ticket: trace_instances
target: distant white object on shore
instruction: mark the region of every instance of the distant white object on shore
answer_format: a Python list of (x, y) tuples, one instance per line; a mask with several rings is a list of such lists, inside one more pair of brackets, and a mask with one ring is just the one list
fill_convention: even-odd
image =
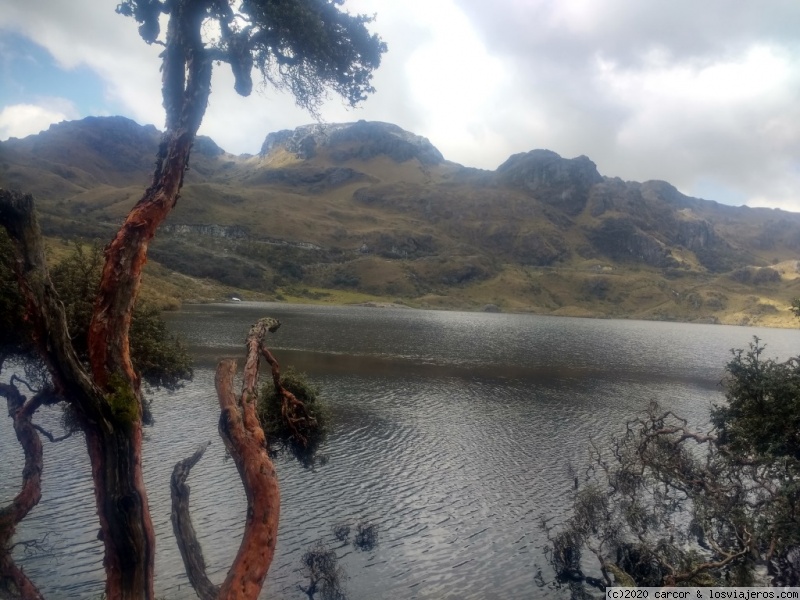
[(230, 301), (235, 302), (240, 302), (242, 301), (239, 297), (233, 296), (230, 299)]

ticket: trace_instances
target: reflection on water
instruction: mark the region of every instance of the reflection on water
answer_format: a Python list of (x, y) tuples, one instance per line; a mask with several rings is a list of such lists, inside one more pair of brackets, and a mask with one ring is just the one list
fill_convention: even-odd
[[(602, 321), (511, 315), (241, 303), (234, 305), (193, 306), (170, 316), (171, 326), (186, 337), (197, 360), (196, 378), (179, 392), (155, 394), (156, 425), (148, 430), (145, 445), (145, 471), (158, 538), (157, 594), (169, 598), (192, 598), (169, 524), (169, 476), (173, 465), (208, 439), (213, 443), (190, 477), (193, 514), (213, 579), (220, 582), (238, 546), (243, 525), (245, 501), (236, 471), (216, 433), (218, 410), (213, 389), (213, 367), (219, 356), (241, 356), (246, 329), (260, 316), (278, 317), (284, 324), (270, 341), (282, 365), (294, 364), (322, 387), (336, 422), (325, 451), (331, 460), (312, 473), (287, 460), (277, 460), (283, 498), (278, 548), (264, 597), (301, 599), (299, 557), (318, 538), (332, 539), (330, 528), (335, 523), (367, 520), (380, 525), (380, 545), (366, 554), (341, 546), (337, 551), (352, 578), (346, 583), (352, 600), (382, 598), (528, 598), (554, 595), (534, 583), (537, 568), (544, 566), (540, 517), (562, 515), (570, 488), (565, 465), (585, 463), (589, 437), (603, 440), (654, 399), (702, 424), (712, 402), (721, 400), (719, 384), (731, 347), (743, 347), (755, 333), (769, 342), (767, 355), (789, 357), (799, 345), (796, 331), (621, 321)], [(51, 532), (49, 554), (23, 560), (27, 570), (51, 597), (90, 597), (102, 591), (101, 548), (97, 542), (85, 449), (78, 440), (55, 447), (46, 444), (45, 497), (20, 531), (21, 540)], [(20, 454), (5, 422), (0, 435), (0, 494), (6, 499), (15, 492)], [(41, 417), (52, 427), (59, 416), (55, 413)]]

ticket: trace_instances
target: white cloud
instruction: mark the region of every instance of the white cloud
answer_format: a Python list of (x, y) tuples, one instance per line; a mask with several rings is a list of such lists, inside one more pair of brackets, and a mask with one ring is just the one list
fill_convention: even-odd
[[(585, 154), (595, 161), (603, 174), (637, 180), (666, 179), (686, 193), (709, 188), (702, 182), (715, 181), (714, 189), (725, 189), (727, 200), (742, 199), (755, 204), (800, 207), (795, 195), (797, 171), (791, 157), (800, 156), (800, 55), (800, 4), (795, 0), (772, 0), (767, 6), (756, 0), (744, 0), (732, 11), (728, 0), (678, 0), (656, 3), (633, 0), (395, 0), (348, 0), (346, 6), (353, 12), (378, 13), (373, 27), (390, 47), (374, 80), (378, 92), (357, 111), (348, 110), (335, 98), (322, 107), (322, 118), (331, 122), (367, 119), (392, 122), (432, 140), (449, 160), (492, 169), (513, 153), (545, 147), (569, 157)], [(6, 4), (0, 12), (0, 26), (24, 34), (48, 49), (65, 69), (85, 64), (104, 79), (107, 98), (115, 100), (137, 121), (162, 126), (158, 47), (147, 47), (138, 36), (135, 22), (117, 15), (105, 0), (29, 0)], [(292, 99), (269, 89), (243, 100), (233, 92), (230, 75), (224, 67), (215, 70), (211, 100), (201, 131), (231, 153), (257, 152), (267, 132), (308, 123), (312, 118), (294, 106)]]
[(0, 26), (26, 36), (49, 51), (60, 66), (68, 71), (82, 65), (92, 69), (105, 83), (108, 97), (118, 102), (129, 111), (127, 115), (143, 123), (163, 124), (164, 118), (161, 106), (158, 46), (147, 46), (138, 35), (135, 21), (114, 13), (113, 4), (97, 0), (75, 0), (65, 3), (42, 0), (28, 0), (5, 7), (0, 14)]
[(0, 109), (0, 140), (5, 140), (11, 137), (21, 138), (32, 134), (36, 134), (48, 128), (51, 124), (76, 118), (76, 111), (67, 100), (60, 99), (52, 99), (45, 105), (23, 104), (10, 105)]

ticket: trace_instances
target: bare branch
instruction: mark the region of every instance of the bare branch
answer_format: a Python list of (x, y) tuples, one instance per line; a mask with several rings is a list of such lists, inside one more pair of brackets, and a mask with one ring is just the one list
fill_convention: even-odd
[(76, 429), (71, 429), (67, 431), (64, 435), (56, 437), (50, 432), (37, 424), (33, 424), (33, 427), (48, 439), (52, 443), (57, 443), (65, 440), (69, 438), (79, 430)]
[(43, 451), (41, 442), (31, 422), (32, 415), (41, 403), (34, 398), (26, 404), (25, 398), (14, 385), (0, 384), (0, 395), (6, 398), (9, 416), (13, 419), (15, 433), (25, 456), (25, 463), (22, 474), (23, 478), (21, 490), (10, 504), (0, 509), (0, 589), (13, 589), (25, 600), (38, 600), (42, 598), (35, 585), (14, 562), (11, 553), (12, 547), (10, 541), (14, 534), (17, 526), (41, 499), (41, 476), (43, 468)]
[(248, 508), (244, 534), (237, 555), (219, 594), (219, 599), (254, 598), (258, 596), (273, 558), (276, 544), (280, 504), (280, 493), (274, 466), (267, 452), (266, 439), (256, 414), (259, 351), (268, 332), (276, 330), (280, 323), (272, 319), (261, 319), (251, 328), (247, 340), (247, 354), (242, 395), (237, 399), (233, 391), (233, 379), (237, 364), (232, 360), (224, 360), (219, 363), (216, 374), (216, 387), (221, 410), (219, 429), (222, 438), (237, 467), (247, 496)]
[(191, 469), (200, 459), (211, 442), (206, 442), (197, 449), (194, 454), (175, 465), (171, 479), (172, 519), (173, 529), (189, 580), (201, 600), (215, 600), (219, 592), (219, 586), (214, 585), (207, 576), (206, 567), (201, 545), (198, 540), (192, 523), (189, 509), (190, 489), (186, 482)]

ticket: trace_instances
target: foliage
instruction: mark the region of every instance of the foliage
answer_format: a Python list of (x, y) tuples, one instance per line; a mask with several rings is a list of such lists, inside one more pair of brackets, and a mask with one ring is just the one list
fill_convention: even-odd
[[(258, 69), (265, 81), (275, 88), (291, 92), (297, 104), (315, 114), (330, 89), (340, 96), (353, 107), (375, 90), (371, 85), (372, 71), (378, 67), (386, 46), (377, 35), (370, 34), (366, 26), (373, 18), (363, 15), (352, 15), (340, 9), (343, 0), (246, 0), (240, 3), (209, 1), (195, 3), (193, 19), (202, 24), (214, 22), (219, 28), (220, 35), (215, 39), (204, 41), (205, 50), (214, 60), (229, 64), (235, 78), (235, 90), (244, 97), (252, 92), (252, 69)], [(118, 13), (135, 18), (140, 23), (139, 34), (148, 43), (157, 42), (160, 34), (159, 14), (168, 10), (168, 3), (157, 0), (125, 0), (116, 7)]]
[(349, 538), (351, 530), (351, 527), (349, 523), (338, 523), (333, 526), (332, 530), (333, 534), (337, 541), (342, 542), (346, 542)]
[(161, 315), (161, 311), (156, 306), (143, 302), (139, 302), (133, 312), (130, 333), (130, 349), (133, 364), (144, 380), (151, 385), (173, 389), (179, 386), (181, 381), (191, 378), (192, 373), (190, 356), (186, 347), (179, 337), (173, 335), (168, 331), (166, 322)]
[(369, 551), (374, 549), (378, 544), (379, 525), (373, 523), (361, 521), (356, 524), (356, 533), (353, 540), (353, 547), (362, 551)]
[(732, 280), (744, 284), (763, 285), (781, 282), (781, 277), (779, 272), (768, 267), (755, 269), (748, 267), (744, 267), (733, 271), (728, 275)]
[(719, 430), (719, 444), (739, 460), (769, 463), (777, 461), (789, 461), (798, 473), (800, 464), (800, 359), (796, 358), (783, 362), (762, 358), (765, 347), (756, 336), (748, 351), (737, 350), (728, 365), (728, 378), (726, 384), (726, 404), (713, 407), (712, 420)]
[[(190, 358), (186, 349), (179, 339), (169, 333), (164, 320), (158, 308), (140, 301), (132, 314), (130, 344), (133, 364), (147, 383), (172, 389), (191, 376)], [(87, 335), (102, 265), (102, 249), (97, 245), (87, 246), (79, 242), (74, 242), (70, 253), (51, 269), (51, 277), (64, 306), (73, 345), (83, 361), (87, 359)], [(4, 229), (0, 238), (0, 342), (0, 346), (6, 354), (20, 355), (24, 345), (30, 343), (30, 332), (26, 332), (26, 320), (24, 316), (24, 304), (9, 260), (13, 255)]]
[(31, 351), (30, 344), (30, 335), (24, 309), (25, 303), (20, 293), (13, 265), (14, 251), (5, 229), (0, 228), (0, 368), (5, 357)]
[(153, 244), (150, 250), (150, 256), (168, 268), (198, 278), (210, 278), (218, 281), (226, 285), (260, 291), (270, 290), (270, 283), (265, 277), (265, 270), (259, 263), (252, 260), (246, 260), (236, 256), (227, 256), (222, 252), (213, 252), (206, 248), (190, 244), (174, 238), (163, 238)]
[(587, 597), (587, 586), (603, 589), (610, 585), (748, 586), (768, 583), (762, 576), (765, 566), (774, 585), (800, 579), (800, 513), (798, 439), (800, 420), (800, 372), (796, 358), (784, 363), (761, 359), (764, 348), (757, 339), (748, 352), (736, 351), (727, 366), (726, 405), (713, 408), (713, 428), (707, 432), (692, 431), (685, 420), (653, 404), (643, 416), (628, 422), (624, 434), (612, 440), (610, 452), (593, 445), (593, 461), (582, 488), (577, 477), (571, 514), (559, 530), (548, 529), (548, 557), (559, 583), (568, 586), (574, 597)]
[(800, 318), (800, 298), (794, 298), (792, 301), (790, 309), (794, 316)]
[(326, 458), (317, 454), (320, 447), (326, 438), (330, 427), (330, 414), (327, 406), (320, 400), (318, 388), (308, 381), (307, 377), (290, 366), (281, 376), (281, 385), (303, 403), (310, 418), (308, 423), (299, 432), (306, 440), (305, 445), (297, 435), (297, 431), (286, 423), (283, 398), (275, 389), (274, 385), (268, 384), (263, 387), (258, 409), (258, 416), (268, 441), (269, 448), (272, 453), (288, 452), (297, 459), (307, 468), (312, 467), (319, 461), (325, 462)]
[[(131, 358), (136, 369), (147, 383), (172, 389), (179, 385), (180, 381), (191, 377), (190, 358), (185, 347), (178, 338), (170, 334), (159, 309), (145, 302), (138, 302), (131, 316), (130, 344)], [(51, 270), (51, 277), (65, 306), (71, 339), (78, 354), (85, 359), (88, 352), (87, 335), (103, 261), (102, 250), (97, 243), (87, 247), (79, 242), (74, 242), (71, 252)]]
[(86, 359), (88, 352), (88, 330), (103, 263), (102, 249), (97, 243), (87, 246), (79, 241), (73, 241), (70, 253), (50, 270), (50, 276), (64, 305), (71, 339), (76, 350), (81, 358)]
[[(338, 558), (334, 550), (328, 548), (322, 540), (318, 540), (302, 557), (303, 573), (310, 583), (306, 588), (300, 584), (299, 588), (312, 600), (318, 592), (323, 599), (335, 599), (344, 600), (346, 595), (342, 585), (347, 576), (343, 568), (338, 566)], [(353, 548), (365, 552), (375, 549), (378, 544), (378, 525), (365, 521), (359, 521), (355, 526), (355, 534), (352, 544)], [(332, 528), (333, 537), (345, 547), (350, 541), (350, 536), (353, 528), (348, 522), (336, 523)]]
[[(353, 548), (365, 552), (375, 549), (378, 545), (379, 529), (379, 525), (368, 521), (361, 520), (356, 523), (355, 528), (355, 535), (352, 541)], [(350, 536), (353, 528), (349, 523), (344, 522), (335, 524), (332, 528), (332, 532), (335, 539), (341, 543), (346, 544), (350, 541)]]

